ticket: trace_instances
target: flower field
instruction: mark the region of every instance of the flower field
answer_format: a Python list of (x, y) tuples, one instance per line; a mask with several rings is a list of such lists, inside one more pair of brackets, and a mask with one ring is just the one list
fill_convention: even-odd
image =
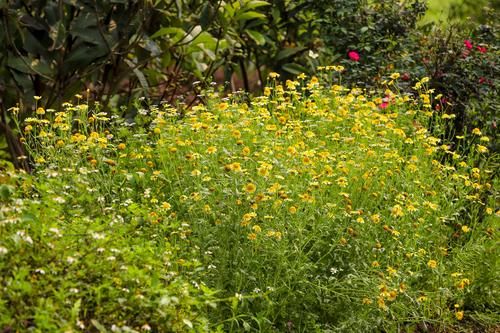
[(346, 88), (341, 85), (342, 66), (326, 66), (314, 77), (303, 75), (283, 83), (275, 72), (263, 95), (249, 99), (239, 92), (225, 97), (214, 89), (202, 93), (203, 104), (191, 107), (137, 103), (139, 111), (132, 118), (103, 112), (78, 97), (59, 111), (38, 107), (34, 115), (16, 123), (34, 167), (32, 174), (11, 170), (0, 172), (0, 327), (5, 332), (312, 332), (450, 332), (495, 331), (498, 323), (498, 157), (487, 149), (489, 138), (476, 129), (457, 138), (449, 138), (446, 129), (455, 116), (430, 107), (442, 98), (428, 88), (426, 77), (414, 83), (413, 94), (399, 94), (397, 73), (393, 74), (385, 92)]

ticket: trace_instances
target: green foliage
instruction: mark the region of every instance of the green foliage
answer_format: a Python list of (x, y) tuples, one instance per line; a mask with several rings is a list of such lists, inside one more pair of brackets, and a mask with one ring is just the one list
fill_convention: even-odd
[(463, 24), (442, 28), (435, 26), (415, 35), (413, 46), (407, 50), (410, 56), (397, 66), (411, 78), (425, 75), (431, 78), (430, 87), (443, 97), (434, 107), (442, 112), (456, 115), (455, 121), (448, 131), (448, 136), (461, 136), (471, 132), (475, 128), (479, 128), (492, 139), (487, 145), (493, 150), (498, 151), (498, 132), (499, 84), (500, 67), (497, 60), (499, 52), (498, 25), (492, 16), (489, 21), (492, 25), (473, 25), (473, 29), (467, 24)]
[[(480, 147), (485, 137), (475, 131), (470, 154), (464, 155), (439, 134), (451, 120), (432, 110), (431, 105), (436, 102), (425, 78), (415, 83), (415, 98), (398, 94), (397, 74), (389, 90), (371, 93), (338, 85), (344, 69), (335, 66), (322, 69), (317, 77), (300, 77), (280, 85), (274, 72), (264, 95), (247, 100), (240, 93), (223, 98), (213, 89), (202, 93), (206, 104), (184, 109), (166, 104), (141, 107), (131, 120), (105, 113), (82, 102), (64, 104), (59, 112), (44, 110), (18, 124), (35, 167), (33, 174), (11, 171), (1, 173), (0, 246), (0, 329), (15, 331), (156, 331), (160, 332), (293, 331), (415, 331), (423, 327), (439, 331), (464, 329), (470, 325), (483, 331), (495, 325), (498, 294), (496, 264), (498, 180), (489, 165), (476, 166), (482, 161), (499, 159)], [(432, 120), (434, 133), (423, 127)], [(382, 97), (388, 98), (387, 105), (381, 107)]]
[[(406, 51), (407, 44), (411, 35), (416, 29), (416, 24), (426, 10), (425, 3), (420, 1), (401, 2), (396, 0), (376, 2), (357, 0), (337, 0), (333, 1), (314, 1), (315, 16), (320, 20), (320, 31), (324, 45), (324, 51), (326, 55), (324, 62), (331, 64), (339, 62), (345, 66), (348, 70), (344, 78), (349, 84), (375, 86), (380, 84), (382, 75), (391, 71), (393, 65), (401, 57), (401, 53)], [(359, 62), (349, 59), (348, 54), (352, 50), (359, 54)]]

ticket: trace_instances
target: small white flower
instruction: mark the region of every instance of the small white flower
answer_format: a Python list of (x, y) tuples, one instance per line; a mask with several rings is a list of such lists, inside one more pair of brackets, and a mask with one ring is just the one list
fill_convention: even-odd
[(100, 240), (105, 238), (105, 234), (104, 233), (100, 233), (94, 232), (92, 234), (92, 238), (96, 240)]
[(150, 325), (146, 324), (144, 324), (141, 328), (141, 330), (146, 331), (151, 331), (151, 329)]
[(83, 322), (79, 320), (78, 321), (77, 319), (76, 324), (79, 328), (83, 330), (84, 328), (85, 330), (85, 326)]
[(45, 275), (45, 271), (42, 269), (36, 269), (35, 272), (43, 275), (44, 273)]
[(0, 255), (4, 255), (8, 253), (8, 252), (7, 248), (0, 246)]
[(308, 54), (310, 58), (314, 59), (318, 58), (319, 54), (314, 52), (315, 51), (309, 50), (309, 53)]
[(75, 261), (76, 263), (76, 259), (73, 257), (70, 256), (66, 258), (67, 263), (69, 264), (73, 264)]

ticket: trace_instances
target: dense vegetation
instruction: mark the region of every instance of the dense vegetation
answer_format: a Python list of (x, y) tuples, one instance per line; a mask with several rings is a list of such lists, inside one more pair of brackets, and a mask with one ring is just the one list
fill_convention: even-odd
[(312, 1), (95, 1), (17, 1), (0, 3), (0, 40), (7, 46), (0, 51), (0, 130), (4, 133), (0, 169), (0, 331), (7, 332), (253, 332), (493, 332), (499, 329), (498, 250), (499, 195), (498, 119), (498, 26), (494, 1), (482, 12), (476, 6), (450, 7), (450, 18), (469, 16), (478, 18), (448, 25), (427, 24), (425, 2), (340, 0)]

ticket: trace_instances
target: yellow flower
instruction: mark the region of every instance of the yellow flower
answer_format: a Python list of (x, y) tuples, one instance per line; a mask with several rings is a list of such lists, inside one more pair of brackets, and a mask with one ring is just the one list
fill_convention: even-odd
[(280, 76), (281, 75), (275, 72), (270, 72), (268, 76), (273, 79), (279, 78)]
[(362, 303), (362, 304), (367, 305), (372, 304), (372, 300), (371, 300), (368, 298), (363, 298)]
[(482, 145), (479, 145), (479, 143), (476, 147), (478, 152), (481, 153), (486, 153), (488, 152), (488, 148)]
[(167, 211), (171, 209), (171, 204), (167, 202), (162, 202), (162, 206), (161, 207)]
[(291, 214), (295, 214), (297, 212), (297, 208), (294, 206), (290, 206), (288, 210)]
[(417, 302), (421, 303), (427, 301), (427, 297), (423, 295), (421, 297), (420, 295), (417, 299)]
[(379, 296), (377, 300), (378, 307), (385, 310), (387, 309), (387, 305), (386, 307), (384, 299), (382, 296)]
[(437, 266), (437, 261), (433, 260), (429, 260), (427, 264), (427, 266), (431, 268), (432, 269), (436, 268)]
[(482, 134), (481, 130), (479, 128), (475, 128), (472, 130), (472, 134), (479, 136), (483, 135)]
[(252, 241), (256, 239), (257, 237), (258, 236), (254, 233), (249, 233), (247, 237), (248, 239)]
[(313, 196), (311, 194), (307, 193), (302, 193), (304, 194), (300, 194), (299, 196), (302, 200), (304, 202), (313, 203), (315, 201)]
[(262, 231), (260, 226), (259, 225), (255, 225), (251, 228), (253, 229), (255, 233), (260, 233)]
[(120, 150), (124, 150), (126, 147), (127, 146), (123, 143), (119, 143), (121, 144), (118, 144), (117, 149)]
[(229, 105), (227, 104), (229, 103), (223, 102), (221, 103), (219, 103), (218, 106), (219, 111), (223, 111), (227, 109)]
[(370, 216), (370, 218), (372, 222), (377, 224), (378, 223), (380, 222), (380, 215), (378, 214), (374, 214)]
[(232, 132), (232, 136), (237, 139), (239, 139), (241, 136), (241, 132), (238, 130), (233, 130)]
[(462, 232), (467, 233), (471, 230), (470, 229), (467, 225), (463, 225), (461, 228)]
[(399, 78), (400, 77), (400, 73), (394, 72), (396, 73), (391, 74), (390, 77), (391, 79), (395, 80)]
[(228, 164), (224, 167), (226, 171), (242, 172), (241, 164), (237, 162), (233, 162), (235, 163)]
[(217, 148), (213, 146), (211, 146), (207, 148), (206, 152), (209, 154), (215, 154), (213, 153), (217, 152)]
[(391, 208), (391, 216), (396, 217), (400, 217), (404, 216), (404, 213), (402, 207), (400, 205), (396, 205)]
[(36, 114), (41, 115), (45, 114), (45, 112), (44, 108), (40, 107), (39, 106), (36, 110)]
[(455, 314), (456, 319), (460, 321), (461, 320), (462, 320), (464, 316), (464, 312), (462, 311), (457, 311)]
[(245, 185), (244, 190), (248, 193), (254, 193), (256, 190), (256, 185), (252, 183), (249, 183)]
[(466, 286), (470, 285), (470, 280), (466, 278), (464, 278), (460, 280), (457, 284), (458, 285), (456, 285), (458, 289), (464, 289)]
[(397, 270), (394, 268), (390, 266), (387, 267), (387, 272), (388, 272), (390, 276), (394, 276), (397, 275)]

